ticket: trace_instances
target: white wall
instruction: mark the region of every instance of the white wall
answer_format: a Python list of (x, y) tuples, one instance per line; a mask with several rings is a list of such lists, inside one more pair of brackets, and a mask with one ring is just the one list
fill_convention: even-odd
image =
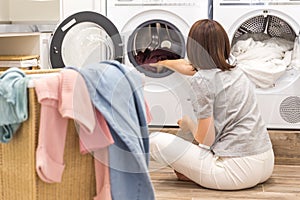
[(0, 0), (0, 21), (7, 21), (5, 22), (9, 21), (9, 0)]
[(101, 0), (61, 0), (61, 19), (64, 19), (69, 16), (77, 12), (84, 11), (90, 11), (101, 12)]
[(20, 0), (9, 0), (9, 6), (10, 14), (9, 12), (10, 20), (11, 21), (16, 22), (25, 21), (34, 22), (38, 21), (40, 22), (59, 21), (60, 0), (44, 1)]
[(80, 11), (86, 11), (86, 10), (98, 12), (105, 15), (105, 10), (106, 0), (53, 0), (49, 1), (25, 0), (0, 0), (0, 23), (3, 22), (12, 21), (13, 23), (24, 22), (36, 22), (40, 23), (47, 22), (57, 22), (62, 20), (70, 15)]

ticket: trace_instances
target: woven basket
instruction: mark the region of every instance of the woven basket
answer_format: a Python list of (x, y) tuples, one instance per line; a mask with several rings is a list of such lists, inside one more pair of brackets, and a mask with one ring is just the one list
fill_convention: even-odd
[[(39, 55), (0, 55), (0, 61), (22, 61), (26, 60), (35, 59), (39, 60)], [(38, 66), (31, 66), (29, 67), (19, 67), (20, 69), (25, 70), (37, 70), (41, 68)], [(0, 67), (0, 71), (4, 71), (12, 67), (10, 66), (5, 66), (3, 67), (4, 66)]]
[[(92, 200), (96, 193), (96, 188), (93, 157), (89, 154), (85, 155), (81, 155), (79, 149), (79, 141), (73, 120), (69, 120), (68, 130), (64, 154), (65, 169), (63, 175), (62, 182), (52, 184), (46, 183), (40, 180), (36, 173), (35, 166), (35, 155), (37, 146), (39, 125), (40, 107), (34, 89), (28, 89), (29, 101), (29, 117), (27, 121), (23, 123), (10, 142), (6, 144), (0, 144), (0, 200)], [(27, 74), (56, 72), (58, 70), (29, 70), (31, 71)]]

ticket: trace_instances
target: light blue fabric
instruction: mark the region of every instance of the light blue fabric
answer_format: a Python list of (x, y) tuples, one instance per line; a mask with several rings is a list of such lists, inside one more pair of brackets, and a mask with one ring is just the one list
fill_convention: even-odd
[(28, 79), (23, 71), (17, 68), (10, 68), (3, 73), (0, 77), (0, 108), (1, 112), (0, 117), (0, 140), (2, 143), (6, 143), (10, 141), (22, 122), (27, 120), (28, 116), (28, 106), (27, 91)]
[(109, 161), (112, 196), (113, 200), (155, 200), (153, 188), (148, 171), (149, 159), (149, 136), (146, 118), (145, 102), (143, 92), (142, 78), (137, 70), (131, 70), (126, 66), (116, 61), (106, 61), (94, 64), (79, 69), (71, 68), (79, 71), (85, 79), (92, 101), (95, 106), (104, 116), (108, 124), (115, 143), (109, 147)]

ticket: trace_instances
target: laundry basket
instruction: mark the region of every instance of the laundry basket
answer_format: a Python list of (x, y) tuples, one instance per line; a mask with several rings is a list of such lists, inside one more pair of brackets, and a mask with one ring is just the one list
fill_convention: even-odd
[[(94, 172), (94, 166), (93, 157), (89, 154), (81, 155), (79, 149), (79, 141), (73, 120), (69, 120), (68, 130), (64, 154), (65, 169), (63, 175), (62, 182), (52, 184), (46, 183), (40, 180), (36, 173), (35, 166), (35, 155), (37, 146), (39, 125), (40, 107), (33, 87), (28, 89), (29, 103), (29, 119), (23, 123), (10, 142), (6, 144), (0, 144), (0, 200), (85, 200), (92, 200), (96, 193), (96, 186)], [(33, 70), (25, 73), (32, 74), (56, 72), (58, 70)]]

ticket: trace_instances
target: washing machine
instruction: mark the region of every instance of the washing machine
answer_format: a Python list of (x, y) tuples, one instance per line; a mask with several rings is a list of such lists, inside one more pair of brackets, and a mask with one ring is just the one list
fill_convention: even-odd
[[(244, 34), (263, 33), (273, 38), (282, 38), (292, 42), (299, 36), (300, 24), (300, 14), (299, 10), (300, 0), (215, 0), (213, 4), (213, 19), (221, 23), (227, 32), (233, 46)], [(266, 88), (256, 88), (259, 107), (262, 113), (262, 116), (267, 125), (267, 129), (300, 129), (300, 92), (299, 88), (300, 84), (300, 72), (295, 68), (287, 68), (284, 72), (278, 79), (272, 87)]]
[(136, 67), (139, 71), (145, 75), (144, 93), (152, 114), (152, 121), (149, 126), (178, 126), (177, 121), (184, 115), (188, 115), (194, 118), (194, 114), (190, 100), (191, 89), (190, 88), (189, 77), (181, 75), (178, 73), (164, 68), (159, 70), (150, 66), (148, 63), (157, 61), (161, 59), (177, 59), (186, 57), (185, 46), (186, 41), (189, 30), (192, 24), (198, 20), (209, 17), (209, 9), (207, 0), (111, 0), (107, 2), (107, 16), (116, 26), (121, 33), (124, 47), (124, 62), (126, 65)]

